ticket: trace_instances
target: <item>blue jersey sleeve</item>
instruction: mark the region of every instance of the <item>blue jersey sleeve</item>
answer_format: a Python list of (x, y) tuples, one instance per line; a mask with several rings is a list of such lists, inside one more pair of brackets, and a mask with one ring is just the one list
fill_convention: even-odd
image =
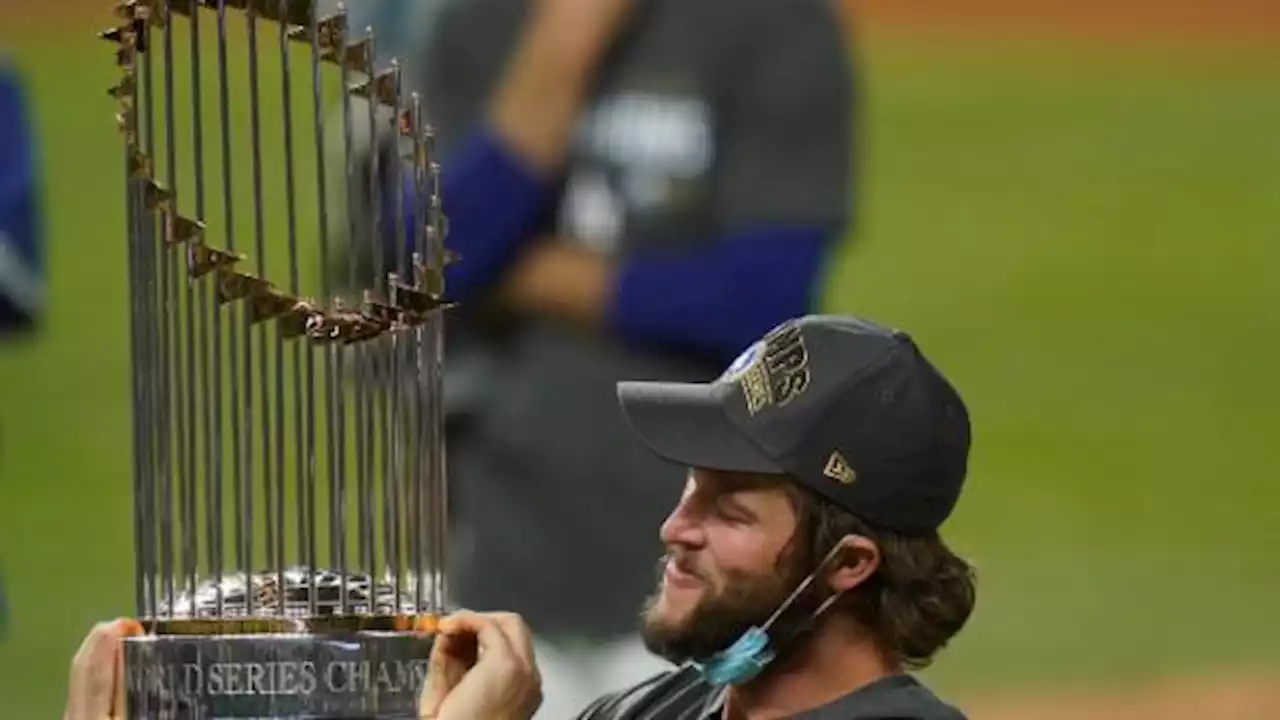
[(0, 63), (0, 333), (32, 327), (41, 315), (44, 305), (44, 260), (42, 250), (42, 234), (38, 203), (38, 177), (35, 159), (36, 154), (24, 95), (16, 71)]

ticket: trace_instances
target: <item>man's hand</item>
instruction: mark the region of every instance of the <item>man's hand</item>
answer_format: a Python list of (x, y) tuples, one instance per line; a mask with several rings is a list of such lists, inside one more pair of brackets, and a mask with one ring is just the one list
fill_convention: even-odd
[(63, 720), (113, 720), (124, 717), (123, 664), (123, 638), (142, 634), (142, 627), (134, 620), (118, 619), (112, 622), (98, 623), (85, 638), (72, 661), (67, 703)]
[(531, 633), (519, 615), (507, 613), (483, 613), (459, 612), (441, 621), (419, 704), (419, 716), (424, 720), (528, 720), (542, 703), (541, 678), (535, 662)]
[(516, 312), (568, 322), (581, 327), (597, 329), (605, 322), (611, 289), (614, 281), (612, 263), (600, 253), (556, 239), (541, 239), (522, 253), (506, 276), (500, 288), (502, 301)]

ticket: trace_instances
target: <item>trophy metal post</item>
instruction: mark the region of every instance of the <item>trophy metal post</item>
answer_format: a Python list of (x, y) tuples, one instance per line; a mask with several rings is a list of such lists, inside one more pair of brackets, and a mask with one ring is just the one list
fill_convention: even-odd
[[(447, 509), (442, 402), (445, 227), (431, 136), (418, 95), (402, 95), (400, 66), (376, 68), (373, 31), (352, 32), (344, 8), (321, 18), (314, 0), (129, 0), (114, 7), (117, 25), (101, 35), (115, 45), (121, 80), (113, 89), (124, 150), (133, 400), (135, 603), (145, 634), (126, 641), (125, 680), (129, 718), (414, 718), (435, 624), (446, 606)], [(306, 237), (297, 206), (302, 192), (315, 192), (315, 260), (327, 269), (339, 214), (331, 207), (324, 149), (326, 100), (342, 105), (346, 243), (374, 242), (373, 272), (350, 280), (359, 296), (337, 297), (323, 271), (309, 289), (302, 265)], [(376, 157), (365, 174), (353, 159), (353, 137), (361, 123), (371, 138), (394, 137), (406, 182), (387, 186)], [(381, 249), (387, 224), (395, 228), (394, 258)], [(395, 193), (394, 218), (381, 218), (382, 196)], [(293, 113), (305, 105), (312, 118), (300, 134)], [(353, 98), (362, 98), (368, 113), (355, 111)], [(247, 169), (250, 201), (241, 197)], [(266, 178), (283, 173), (283, 189)]]

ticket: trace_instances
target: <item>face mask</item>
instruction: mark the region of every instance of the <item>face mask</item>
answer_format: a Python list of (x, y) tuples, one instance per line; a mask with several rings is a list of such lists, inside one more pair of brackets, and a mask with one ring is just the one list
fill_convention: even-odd
[[(730, 686), (743, 684), (757, 677), (776, 657), (776, 648), (784, 645), (813, 624), (844, 592), (837, 593), (823, 602), (793, 633), (774, 642), (768, 631), (777, 621), (831, 564), (839, 555), (842, 545), (837, 545), (779, 606), (763, 624), (750, 628), (731, 645), (703, 663), (691, 663), (687, 665), (698, 669), (705, 683), (722, 690)], [(644, 720), (659, 717), (665, 709), (687, 693), (698, 687), (702, 683), (693, 683), (676, 693), (645, 716)], [(721, 693), (709, 695), (701, 711), (694, 717), (703, 718), (717, 702)]]
[(776, 622), (831, 564), (838, 556), (842, 546), (836, 545), (824, 559), (797, 587), (763, 624), (749, 629), (729, 647), (702, 663), (695, 664), (706, 681), (714, 687), (723, 687), (743, 684), (757, 677), (769, 663), (776, 659), (776, 648), (782, 646), (816, 621), (843, 593), (837, 593), (825, 600), (805, 622), (792, 634), (775, 642), (769, 635), (769, 630)]

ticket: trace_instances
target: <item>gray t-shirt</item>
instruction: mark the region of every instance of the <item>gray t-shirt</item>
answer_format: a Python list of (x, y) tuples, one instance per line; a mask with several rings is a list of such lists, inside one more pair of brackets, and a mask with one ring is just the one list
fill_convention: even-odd
[[(824, 0), (640, 0), (635, 21), (616, 48), (578, 125), (557, 207), (548, 208), (549, 231), (607, 254), (693, 249), (744, 229), (795, 226), (828, 228), (833, 239), (843, 232), (852, 202), (853, 63), (832, 7)], [(449, 437), (451, 491), (457, 519), (452, 564), (457, 602), (471, 608), (516, 610), (526, 617), (537, 635), (606, 638), (634, 632), (639, 605), (655, 585), (659, 526), (679, 496), (684, 470), (660, 462), (633, 438), (616, 406), (615, 383), (623, 379), (710, 380), (729, 358), (711, 358), (678, 348), (637, 347), (618, 338), (540, 321), (486, 322), (464, 308), (451, 323), (447, 367), (451, 407), (467, 421), (456, 423)], [(450, 144), (476, 127), (522, 29), (528, 0), (445, 0), (434, 21), (424, 66), (424, 106), (436, 129), (446, 162)]]
[[(695, 670), (683, 669), (656, 676), (629, 689), (605, 696), (584, 710), (577, 720), (716, 720), (722, 716), (722, 693), (703, 682)], [(966, 720), (962, 712), (941, 700), (930, 690), (910, 675), (902, 674), (887, 677), (857, 689), (831, 702), (790, 717), (789, 720)]]

